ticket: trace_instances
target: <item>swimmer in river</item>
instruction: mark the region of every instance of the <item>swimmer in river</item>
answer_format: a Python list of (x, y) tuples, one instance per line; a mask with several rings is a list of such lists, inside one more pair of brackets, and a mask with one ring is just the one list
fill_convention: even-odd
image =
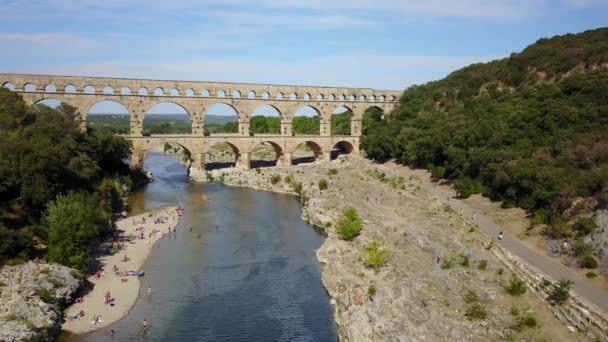
[(197, 235), (197, 239), (200, 239), (202, 235), (203, 234), (199, 233)]

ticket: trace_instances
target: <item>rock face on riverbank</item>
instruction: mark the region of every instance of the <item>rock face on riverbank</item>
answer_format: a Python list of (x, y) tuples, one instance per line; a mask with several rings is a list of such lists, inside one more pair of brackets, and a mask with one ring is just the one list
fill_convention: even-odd
[(75, 294), (82, 283), (82, 277), (75, 271), (67, 267), (56, 264), (37, 264), (32, 261), (22, 265), (12, 266), (6, 266), (0, 269), (0, 340), (8, 342), (30, 340), (50, 341), (60, 331), (63, 318), (62, 310), (65, 304), (73, 300)]
[[(211, 176), (228, 184), (282, 192), (293, 192), (293, 186), (285, 182), (289, 178), (302, 185), (304, 204), (302, 217), (326, 231), (328, 237), (317, 253), (318, 259), (325, 264), (322, 279), (335, 307), (339, 338), (344, 341), (479, 341), (512, 339), (519, 340), (587, 340), (583, 334), (571, 332), (552, 315), (547, 303), (529, 290), (518, 296), (511, 296), (504, 290), (515, 277), (487, 247), (491, 238), (483, 234), (460, 215), (419, 187), (417, 180), (391, 177), (390, 171), (359, 157), (351, 156), (328, 163), (312, 164), (281, 168), (273, 168), (245, 171), (234, 169), (214, 170)], [(364, 221), (361, 236), (350, 242), (339, 239), (335, 227), (344, 209), (354, 207)], [(383, 242), (391, 253), (387, 264), (377, 272), (364, 266), (361, 260), (365, 255), (364, 246), (374, 238)], [(319, 190), (319, 182), (323, 178), (329, 186), (324, 190)]]

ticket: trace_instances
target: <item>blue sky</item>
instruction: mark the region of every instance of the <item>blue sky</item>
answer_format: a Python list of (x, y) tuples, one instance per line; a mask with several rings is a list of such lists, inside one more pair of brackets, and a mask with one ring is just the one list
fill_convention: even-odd
[(290, 0), (51, 0), (0, 0), (0, 72), (13, 72), (197, 80), (321, 85), (397, 89), (443, 77), (454, 70), (474, 62), (481, 62), (506, 56), (514, 51), (519, 51), (539, 38), (571, 32), (577, 32), (608, 25), (608, 0)]

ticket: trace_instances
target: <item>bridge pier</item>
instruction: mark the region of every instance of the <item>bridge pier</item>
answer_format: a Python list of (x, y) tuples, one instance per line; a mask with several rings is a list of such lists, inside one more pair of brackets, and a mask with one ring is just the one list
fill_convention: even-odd
[(283, 166), (281, 167), (291, 166), (292, 164), (292, 153), (288, 152), (283, 152), (279, 158), (277, 160), (277, 166)]
[(132, 169), (143, 169), (144, 163), (146, 156), (146, 152), (144, 151), (133, 151), (130, 158), (131, 166)]
[(327, 151), (323, 151), (323, 152), (319, 154), (318, 159), (320, 161), (324, 161), (326, 162), (331, 161), (331, 150)]
[(250, 157), (251, 153), (249, 152), (241, 152), (238, 156), (236, 163), (236, 167), (246, 170), (248, 170), (251, 168), (250, 163)]
[(205, 159), (205, 153), (193, 153), (191, 156), (191, 162), (189, 170), (189, 175), (194, 178), (198, 179), (202, 179), (206, 176)]

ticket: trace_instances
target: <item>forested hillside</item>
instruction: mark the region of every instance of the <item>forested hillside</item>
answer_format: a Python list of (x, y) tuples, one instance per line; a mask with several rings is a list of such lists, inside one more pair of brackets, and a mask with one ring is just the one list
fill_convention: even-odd
[(121, 196), (130, 189), (130, 170), (126, 161), (129, 155), (129, 142), (112, 134), (93, 131), (81, 132), (75, 119), (75, 108), (63, 104), (56, 110), (43, 105), (27, 106), (19, 94), (0, 87), (0, 265), (8, 261), (14, 262), (27, 259), (35, 255), (85, 271), (88, 265), (90, 253), (97, 240), (111, 229), (110, 217), (112, 213), (123, 208)]
[[(608, 206), (608, 29), (603, 28), (578, 34), (541, 39), (521, 52), (504, 59), (484, 64), (475, 64), (452, 73), (444, 79), (408, 88), (402, 95), (399, 106), (384, 120), (368, 120), (362, 144), (370, 157), (380, 160), (395, 158), (404, 164), (431, 169), (434, 178), (454, 181), (456, 188), (463, 197), (476, 193), (482, 193), (496, 200), (503, 200), (506, 206), (519, 206), (529, 210), (536, 222), (550, 224), (544, 233), (557, 239), (581, 233), (576, 226), (565, 224), (584, 209), (591, 210)], [(572, 208), (576, 198), (584, 198), (581, 208)]]

